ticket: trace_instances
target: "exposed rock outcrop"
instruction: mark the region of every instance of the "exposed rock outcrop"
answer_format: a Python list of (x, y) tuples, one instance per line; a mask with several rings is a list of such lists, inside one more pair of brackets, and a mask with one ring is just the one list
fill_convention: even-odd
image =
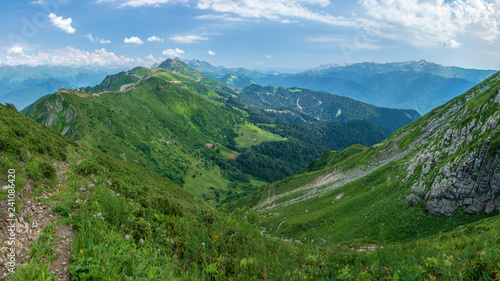
[(500, 167), (499, 130), (498, 125), (500, 117), (498, 106), (500, 102), (500, 90), (486, 102), (475, 109), (466, 103), (475, 96), (491, 89), (488, 84), (478, 90), (472, 91), (465, 95), (464, 100), (458, 99), (441, 109), (442, 115), (430, 121), (421, 137), (415, 143), (415, 147), (419, 150), (408, 163), (406, 181), (412, 183), (411, 189), (412, 193), (406, 197), (405, 203), (415, 205), (424, 200), (427, 210), (433, 215), (451, 215), (461, 208), (471, 214), (483, 211), (489, 213), (500, 206)]

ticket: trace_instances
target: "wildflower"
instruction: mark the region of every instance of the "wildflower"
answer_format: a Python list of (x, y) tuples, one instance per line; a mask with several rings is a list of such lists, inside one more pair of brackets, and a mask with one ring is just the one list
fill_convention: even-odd
[(118, 198), (120, 195), (118, 192), (117, 194)]
[(141, 238), (139, 241), (140, 244), (143, 244), (144, 242), (145, 241)]
[(78, 198), (76, 201), (77, 204), (80, 204), (81, 202), (80, 198), (79, 200)]
[(202, 246), (205, 246), (205, 243), (202, 243)]
[(130, 238), (131, 237), (127, 234), (126, 236), (125, 234), (125, 240), (129, 240)]

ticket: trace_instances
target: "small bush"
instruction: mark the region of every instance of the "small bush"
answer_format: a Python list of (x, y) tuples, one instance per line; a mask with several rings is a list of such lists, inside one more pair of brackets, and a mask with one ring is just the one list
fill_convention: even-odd
[(89, 160), (85, 160), (80, 163), (80, 164), (76, 169), (79, 174), (83, 176), (88, 176), (93, 174), (97, 174), (100, 170), (99, 166), (93, 161)]

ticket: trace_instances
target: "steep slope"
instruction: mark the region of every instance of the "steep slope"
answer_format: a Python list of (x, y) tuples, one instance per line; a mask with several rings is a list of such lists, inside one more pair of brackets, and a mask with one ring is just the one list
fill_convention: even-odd
[(236, 87), (244, 87), (253, 84), (255, 84), (255, 82), (250, 79), (250, 78), (242, 76), (237, 76), (233, 74), (228, 74), (218, 79), (218, 80), (226, 84)]
[(266, 111), (272, 113), (280, 111), (284, 114), (289, 114), (301, 117), (303, 123), (312, 119), (317, 121), (332, 120), (342, 121), (357, 120), (367, 120), (393, 131), (416, 120), (420, 116), (415, 110), (409, 110), (391, 109), (378, 107), (348, 98), (330, 94), (325, 92), (317, 92), (305, 89), (294, 88), (290, 89), (274, 87), (263, 87), (256, 85), (251, 85), (237, 91), (239, 99), (244, 104), (261, 107)]
[(233, 206), (248, 206), (258, 210), (261, 225), (270, 232), (302, 239), (312, 239), (327, 244), (339, 242), (347, 237), (394, 241), (421, 238), (490, 216), (498, 214), (500, 199), (500, 130), (498, 125), (500, 117), (500, 74), (497, 73), (464, 94), (437, 108), (413, 123), (393, 133), (387, 140), (371, 147), (354, 146), (340, 152), (326, 151), (321, 158), (311, 164), (306, 172), (266, 186), (241, 199)]
[[(0, 278), (16, 281), (31, 280), (136, 280), (189, 280), (226, 279), (245, 280), (260, 279), (265, 277), (297, 279), (306, 274), (322, 279), (332, 277), (334, 272), (325, 272), (320, 264), (301, 273), (301, 268), (307, 263), (311, 264), (307, 255), (327, 257), (326, 251), (262, 236), (259, 231), (242, 219), (237, 219), (217, 211), (201, 200), (167, 180), (158, 177), (137, 166), (117, 160), (103, 153), (65, 138), (58, 133), (21, 115), (16, 111), (0, 105), (0, 185), (2, 189), (0, 207), (2, 215), (0, 237), (1, 243), (11, 247), (4, 248), (0, 260), (3, 265)], [(3, 253), (11, 255), (11, 248), (15, 250), (15, 266), (9, 266), (11, 259)], [(6, 227), (13, 222), (6, 219), (14, 220), (15, 229)], [(15, 194), (15, 201), (8, 200), (10, 194)], [(12, 275), (7, 269), (14, 269)]]

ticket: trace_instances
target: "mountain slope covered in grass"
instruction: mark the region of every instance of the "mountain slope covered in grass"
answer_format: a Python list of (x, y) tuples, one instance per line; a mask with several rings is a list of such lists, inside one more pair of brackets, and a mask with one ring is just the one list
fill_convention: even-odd
[[(227, 147), (237, 145), (234, 141), (234, 127), (244, 122), (243, 118), (206, 99), (156, 77), (150, 77), (142, 81), (125, 93), (117, 92), (94, 95), (73, 90), (62, 90), (41, 101), (29, 111), (28, 116), (41, 123), (52, 128), (73, 139), (106, 152), (115, 157), (141, 166), (161, 176), (166, 177), (200, 195), (209, 192), (209, 188), (228, 191), (228, 180), (223, 177), (219, 168), (205, 156), (208, 152), (207, 144), (216, 145), (210, 150), (220, 149), (226, 151), (230, 151)], [(200, 176), (199, 182), (193, 180)]]
[[(469, 224), (464, 219), (462, 227), (449, 232), (407, 243), (378, 243), (365, 239), (346, 241), (326, 247), (316, 247), (317, 241), (294, 242), (265, 235), (250, 223), (257, 223), (259, 218), (255, 213), (245, 214), (239, 211), (231, 215), (215, 210), (199, 199), (174, 184), (132, 164), (117, 160), (101, 152), (65, 138), (58, 133), (30, 120), (16, 111), (0, 105), (0, 171), (15, 170), (14, 189), (18, 195), (15, 205), (18, 211), (17, 222), (16, 251), (25, 251), (29, 255), (19, 255), (15, 274), (1, 273), (8, 280), (35, 280), (42, 276), (47, 280), (62, 278), (72, 280), (264, 280), (288, 280), (417, 279), (442, 279), (465, 280), (496, 279), (499, 274), (497, 261), (500, 257), (500, 251), (497, 234), (500, 230), (500, 224), (497, 216)], [(11, 183), (4, 172), (0, 180), (0, 186), (10, 186), (0, 192), (2, 219), (7, 212), (6, 199)], [(33, 244), (23, 244), (21, 239), (26, 234), (19, 228), (26, 224), (32, 234), (41, 233), (33, 238)], [(3, 218), (0, 238), (4, 243), (8, 237), (6, 222)], [(70, 239), (64, 239), (58, 231), (63, 227), (72, 234)], [(69, 255), (60, 256), (59, 249), (68, 247)], [(4, 265), (7, 258), (3, 254), (0, 260)], [(338, 159), (348, 155), (337, 155), (330, 159)], [(320, 169), (324, 164), (318, 163), (316, 169)], [(344, 238), (352, 238), (347, 231)], [(63, 263), (67, 269), (57, 267)], [(51, 220), (42, 220), (46, 215)]]
[(460, 96), (435, 109), (415, 122), (396, 131), (385, 141), (370, 147), (356, 146), (340, 151), (327, 151), (302, 173), (263, 187), (234, 203), (233, 208), (247, 206), (257, 211), (258, 225), (270, 233), (326, 245), (338, 243), (346, 239), (370, 239), (378, 241), (404, 241), (422, 238), (484, 218), (498, 215), (500, 202), (500, 91), (500, 74), (497, 73)]
[(352, 99), (323, 92), (318, 92), (305, 89), (293, 88), (289, 89), (276, 87), (263, 87), (254, 84), (237, 91), (239, 99), (243, 104), (260, 107), (270, 113), (276, 113), (296, 115), (304, 122), (332, 120), (342, 121), (357, 120), (367, 120), (393, 131), (416, 120), (421, 115), (413, 110), (407, 110), (383, 108), (375, 106)]
[[(240, 101), (234, 88), (202, 75), (180, 61), (166, 60), (161, 67), (155, 69), (140, 67), (106, 77), (101, 84), (76, 90), (62, 90), (41, 100), (26, 110), (25, 114), (34, 120), (60, 132), (65, 136), (106, 152), (115, 157), (141, 166), (182, 186), (216, 205), (228, 199), (245, 194), (266, 183), (282, 179), (298, 172), (327, 149), (341, 149), (355, 143), (371, 145), (380, 141), (388, 135), (390, 131), (370, 121), (328, 122), (315, 122), (301, 126), (275, 124), (255, 108), (250, 109)], [(385, 119), (396, 119), (402, 115), (405, 119), (396, 121), (400, 126), (411, 121), (402, 110), (396, 110), (396, 114)], [(363, 114), (351, 114), (350, 119), (362, 118)], [(376, 108), (374, 115), (383, 110)], [(312, 138), (303, 138), (308, 133)]]

